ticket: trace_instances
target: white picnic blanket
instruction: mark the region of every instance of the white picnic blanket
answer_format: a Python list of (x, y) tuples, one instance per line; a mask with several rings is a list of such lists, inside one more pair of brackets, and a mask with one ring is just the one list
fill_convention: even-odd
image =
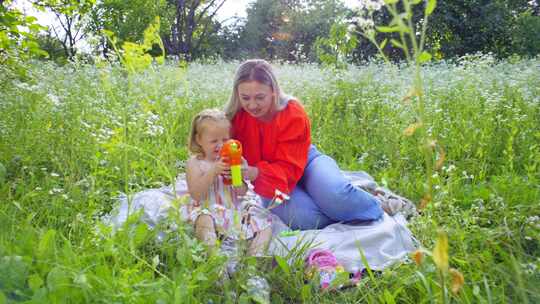
[(338, 223), (332, 224), (320, 230), (309, 230), (280, 234), (280, 232), (288, 228), (281, 222), (274, 222), (275, 226), (284, 225), (278, 228), (274, 228), (274, 237), (268, 250), (274, 255), (279, 255), (283, 257), (288, 257), (291, 250), (300, 249), (304, 243), (313, 248), (330, 250), (335, 255), (338, 262), (349, 272), (354, 273), (367, 267), (363, 261), (362, 253), (368, 265), (374, 270), (381, 270), (388, 266), (407, 258), (408, 254), (416, 249), (416, 241), (407, 227), (405, 218), (399, 213), (393, 216), (384, 213), (383, 218), (377, 221), (352, 225)]
[[(296, 231), (292, 233), (282, 233), (289, 229), (277, 216), (273, 216), (273, 233), (274, 237), (269, 248), (269, 254), (287, 257), (290, 251), (297, 247), (307, 243), (313, 248), (330, 249), (347, 271), (354, 272), (365, 268), (365, 264), (362, 260), (362, 253), (371, 269), (380, 270), (390, 265), (403, 260), (416, 248), (416, 241), (406, 226), (407, 222), (404, 216), (399, 212), (392, 216), (385, 213), (381, 220), (351, 225), (340, 223), (333, 224), (319, 230)], [(177, 177), (176, 184), (155, 189), (149, 189), (136, 193), (130, 200), (129, 204), (126, 196), (120, 196), (119, 205), (103, 220), (118, 229), (126, 222), (128, 215), (137, 212), (141, 212), (140, 220), (146, 223), (152, 228), (156, 227), (160, 222), (167, 220), (169, 216), (184, 216), (178, 207), (178, 202), (187, 201), (188, 195), (185, 177), (182, 173)], [(406, 200), (394, 194), (387, 189), (378, 187), (373, 178), (364, 172), (344, 172), (345, 176), (355, 185), (369, 191), (377, 188), (377, 193), (384, 192), (385, 197), (398, 198)], [(160, 232), (160, 237), (163, 237), (165, 232)]]

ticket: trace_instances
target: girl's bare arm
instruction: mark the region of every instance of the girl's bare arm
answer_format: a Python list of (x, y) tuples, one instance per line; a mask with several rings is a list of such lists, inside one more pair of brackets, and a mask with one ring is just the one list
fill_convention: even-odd
[(208, 191), (216, 176), (221, 173), (222, 169), (221, 162), (213, 166), (205, 173), (200, 167), (200, 161), (195, 158), (191, 158), (188, 162), (186, 168), (186, 178), (189, 192), (192, 198), (197, 201), (205, 200), (208, 194)]

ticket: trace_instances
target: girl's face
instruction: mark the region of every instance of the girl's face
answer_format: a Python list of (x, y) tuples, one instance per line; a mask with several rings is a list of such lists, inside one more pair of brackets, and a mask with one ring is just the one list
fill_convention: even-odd
[(274, 92), (270, 86), (254, 81), (247, 81), (239, 84), (237, 89), (241, 107), (252, 116), (263, 121), (269, 121), (273, 116), (276, 110), (274, 99)]
[(205, 160), (214, 161), (218, 159), (220, 150), (223, 145), (230, 137), (230, 126), (228, 122), (207, 121), (203, 121), (201, 127), (201, 131), (196, 137), (196, 141), (201, 147), (203, 151)]

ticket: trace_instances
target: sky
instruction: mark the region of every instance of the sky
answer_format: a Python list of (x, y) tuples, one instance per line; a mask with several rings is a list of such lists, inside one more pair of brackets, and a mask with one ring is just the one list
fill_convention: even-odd
[[(218, 13), (218, 20), (222, 21), (228, 18), (235, 16), (242, 17), (246, 17), (246, 9), (249, 3), (250, 3), (256, 0), (227, 0), (222, 7)], [(44, 12), (39, 12), (32, 8), (28, 0), (15, 0), (14, 2), (16, 6), (22, 9), (27, 11), (27, 13), (37, 17), (40, 24), (45, 25), (50, 25), (54, 24), (54, 17), (52, 14)], [(347, 6), (352, 7), (364, 0), (342, 0)]]
[[(221, 10), (221, 18), (226, 18), (231, 17), (236, 15), (240, 17), (246, 17), (246, 9), (248, 4), (255, 1), (253, 0), (227, 0)], [(341, 0), (349, 7), (354, 7), (358, 3), (365, 0)]]

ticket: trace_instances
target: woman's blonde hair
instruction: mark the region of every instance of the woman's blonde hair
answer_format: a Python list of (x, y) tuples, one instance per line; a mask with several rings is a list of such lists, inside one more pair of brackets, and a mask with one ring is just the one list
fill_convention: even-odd
[(202, 147), (197, 143), (197, 136), (203, 132), (204, 128), (203, 123), (207, 121), (212, 121), (218, 123), (222, 122), (230, 127), (230, 123), (223, 111), (218, 109), (213, 108), (211, 109), (205, 109), (198, 113), (192, 120), (190, 133), (188, 139), (188, 149), (192, 154), (197, 155), (202, 155), (203, 153)]
[(267, 85), (274, 91), (274, 101), (277, 108), (281, 108), (288, 103), (289, 97), (281, 91), (275, 75), (271, 66), (267, 61), (260, 59), (251, 59), (243, 62), (238, 68), (235, 74), (232, 93), (229, 101), (225, 107), (225, 112), (228, 119), (232, 120), (235, 115), (240, 108), (240, 100), (238, 92), (238, 87), (241, 83), (249, 81), (256, 81), (262, 84)]

